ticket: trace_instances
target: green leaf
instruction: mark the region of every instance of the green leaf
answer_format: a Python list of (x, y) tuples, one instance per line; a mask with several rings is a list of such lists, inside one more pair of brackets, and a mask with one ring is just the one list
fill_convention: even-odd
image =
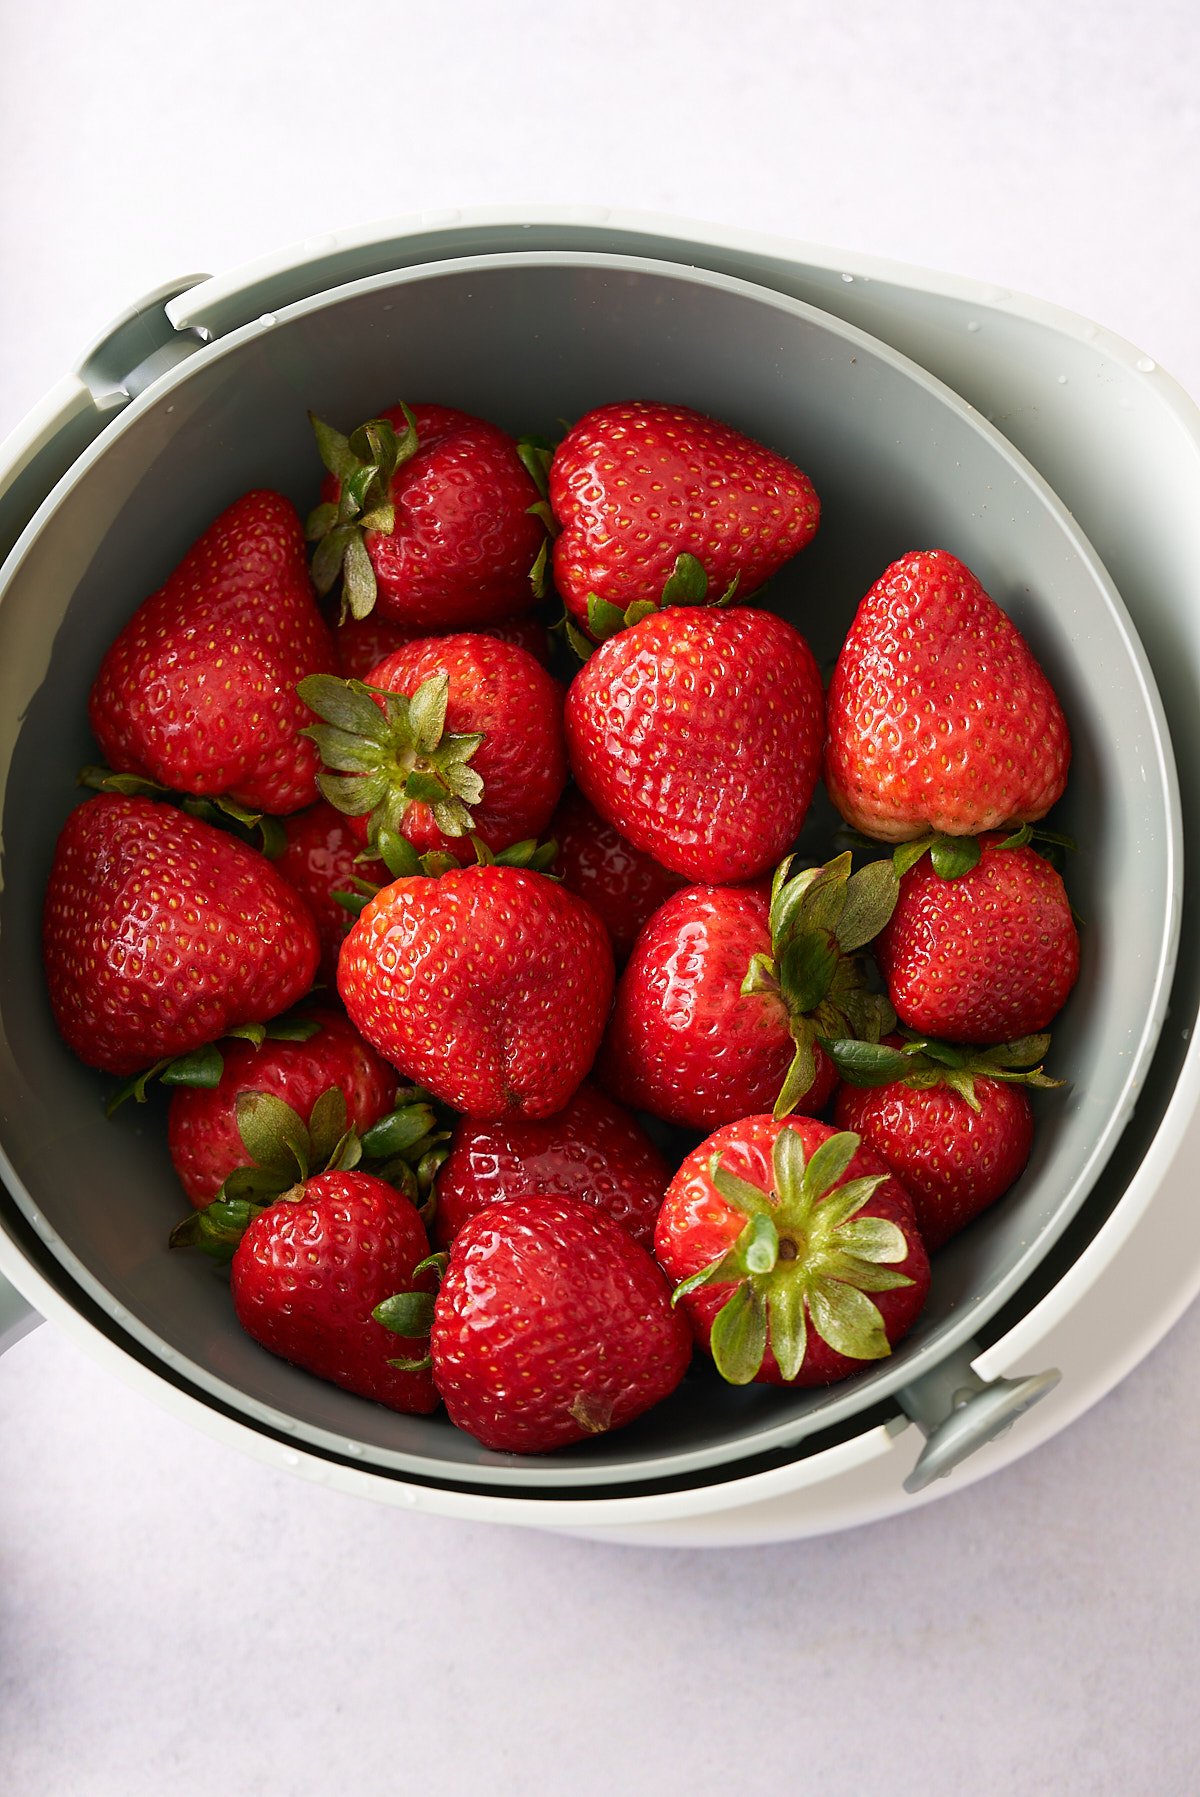
[(898, 879), (913, 867), (923, 854), (930, 850), (934, 839), (930, 834), (911, 841), (898, 844), (892, 854), (893, 867)]
[(770, 1273), (776, 1265), (779, 1255), (779, 1238), (774, 1224), (770, 1216), (760, 1211), (752, 1217), (739, 1239), (739, 1250), (748, 1274), (765, 1275)]
[(388, 742), (387, 719), (364, 683), (327, 674), (314, 674), (304, 678), (297, 684), (296, 691), (305, 704), (325, 723), (352, 737), (364, 737), (383, 748)]
[(598, 642), (606, 640), (625, 628), (625, 616), (622, 609), (590, 593), (587, 597), (587, 628), (591, 636)]
[(308, 542), (318, 542), (334, 527), (338, 517), (338, 506), (333, 502), (324, 502), (319, 504), (309, 513), (305, 523), (305, 537)]
[[(218, 1085), (222, 1076), (224, 1063), (221, 1052), (215, 1044), (208, 1044), (169, 1062), (162, 1068), (161, 1077), (164, 1084), (211, 1089)], [(237, 1032), (229, 1031), (231, 1035)]]
[(891, 1268), (850, 1254), (834, 1251), (824, 1256), (821, 1263), (821, 1274), (865, 1292), (879, 1292), (911, 1286), (914, 1282), (910, 1277)]
[(433, 1295), (426, 1292), (412, 1291), (391, 1296), (376, 1306), (371, 1313), (375, 1320), (396, 1334), (411, 1339), (417, 1339), (428, 1335), (433, 1322), (435, 1299)]
[(835, 928), (838, 943), (843, 952), (848, 954), (862, 948), (879, 934), (890, 919), (898, 897), (899, 882), (891, 860), (879, 860), (870, 863), (849, 877), (845, 890), (845, 906)]
[(930, 851), (932, 863), (937, 874), (946, 881), (958, 878), (969, 872), (978, 864), (981, 853), (981, 846), (978, 838), (970, 836), (956, 837), (941, 835), (934, 838)]
[(431, 1106), (424, 1103), (409, 1103), (401, 1106), (379, 1120), (362, 1134), (362, 1144), (365, 1156), (371, 1160), (382, 1160), (404, 1154), (436, 1127), (437, 1119)]
[(349, 816), (363, 816), (372, 812), (389, 794), (389, 782), (386, 773), (380, 770), (372, 774), (360, 776), (341, 776), (322, 772), (317, 777), (317, 786), (323, 797), (338, 810)]
[(779, 997), (779, 988), (774, 957), (760, 952), (753, 955), (739, 991), (741, 996), (748, 996), (763, 993)]
[(548, 495), (548, 477), (553, 455), (553, 447), (547, 439), (536, 436), (520, 438), (517, 444), (517, 453), (522, 464), (544, 500)]
[(789, 1220), (796, 1221), (796, 1211), (803, 1206), (806, 1193), (806, 1158), (802, 1139), (798, 1131), (789, 1127), (781, 1130), (775, 1139), (772, 1151), (773, 1184), (781, 1207), (789, 1213)]
[(773, 1114), (777, 1119), (788, 1116), (811, 1089), (816, 1077), (816, 1067), (811, 1034), (804, 1033), (796, 1038), (795, 1052), (774, 1107)]
[(343, 569), (345, 597), (352, 617), (359, 620), (369, 616), (375, 605), (377, 588), (373, 566), (361, 534), (356, 530), (348, 539), (345, 547)]
[(318, 452), (326, 469), (340, 481), (346, 479), (354, 472), (356, 461), (350, 450), (348, 439), (309, 410), (308, 418), (316, 440)]
[(394, 879), (419, 876), (423, 871), (421, 859), (414, 847), (403, 835), (386, 829), (379, 829), (376, 839), (378, 855)]
[(728, 1383), (742, 1385), (752, 1382), (761, 1367), (767, 1341), (767, 1315), (765, 1298), (748, 1285), (742, 1284), (716, 1314), (711, 1331), (711, 1351), (717, 1370)]
[(626, 628), (632, 627), (647, 617), (655, 614), (661, 608), (650, 600), (639, 600), (631, 603), (626, 609), (624, 615), (624, 624)]
[(841, 1131), (820, 1143), (808, 1160), (805, 1182), (810, 1200), (822, 1198), (842, 1181), (860, 1146), (860, 1138), (852, 1132)]
[(876, 1305), (861, 1291), (841, 1281), (819, 1277), (811, 1282), (808, 1295), (810, 1318), (818, 1333), (835, 1351), (853, 1359), (870, 1360), (886, 1357), (891, 1351), (881, 1315)]
[(348, 545), (356, 534), (355, 527), (348, 525), (336, 525), (319, 541), (312, 560), (310, 574), (319, 597), (324, 597), (331, 591), (342, 569)]
[(859, 1212), (878, 1188), (891, 1176), (884, 1174), (860, 1176), (845, 1181), (828, 1192), (821, 1201), (818, 1213), (822, 1234), (828, 1239)]
[(170, 1064), (167, 1059), (163, 1059), (135, 1075), (124, 1083), (105, 1100), (104, 1108), (106, 1117), (111, 1119), (117, 1110), (132, 1097), (139, 1104), (147, 1102), (147, 1084), (161, 1073)]
[(202, 1210), (193, 1212), (172, 1230), (169, 1240), (171, 1248), (186, 1247), (198, 1248), (219, 1262), (229, 1262), (248, 1225), (266, 1208), (244, 1200), (226, 1201), (218, 1198)]
[(1051, 1040), (1049, 1033), (1040, 1033), (1019, 1038), (1009, 1042), (989, 1047), (980, 1059), (999, 1068), (1025, 1068), (1039, 1065), (1044, 1059), (1049, 1049)]
[(540, 600), (545, 598), (547, 590), (547, 573), (549, 562), (550, 540), (548, 536), (542, 543), (529, 572), (529, 578), (535, 597)]
[(838, 965), (839, 955), (836, 940), (825, 932), (806, 930), (789, 937), (776, 957), (780, 985), (790, 1013), (804, 1015), (813, 1011), (828, 992)]
[(711, 1182), (722, 1198), (735, 1209), (748, 1217), (753, 1217), (763, 1212), (770, 1201), (769, 1195), (761, 1189), (723, 1167), (718, 1156), (714, 1155), (710, 1159), (708, 1169)]
[(853, 1255), (866, 1262), (876, 1263), (899, 1264), (907, 1258), (909, 1251), (908, 1241), (902, 1229), (892, 1220), (875, 1216), (854, 1216), (838, 1227), (837, 1246), (844, 1253)]
[(327, 1168), (347, 1132), (347, 1107), (344, 1093), (336, 1086), (331, 1086), (317, 1098), (310, 1113), (308, 1129), (314, 1166)]
[(244, 1091), (237, 1094), (235, 1112), (240, 1137), (252, 1162), (273, 1171), (288, 1172), (295, 1166), (301, 1180), (307, 1178), (313, 1152), (309, 1131), (294, 1109), (272, 1094), (254, 1091)]
[(692, 1292), (707, 1284), (736, 1283), (743, 1279), (744, 1273), (735, 1247), (678, 1283), (672, 1293), (671, 1300), (672, 1306)]
[(803, 1364), (807, 1347), (807, 1332), (804, 1282), (797, 1277), (784, 1277), (775, 1282), (768, 1296), (768, 1338), (770, 1347), (783, 1378), (790, 1382), (797, 1377)]
[(832, 1039), (821, 1037), (820, 1044), (835, 1066), (842, 1079), (856, 1087), (873, 1088), (893, 1083), (905, 1077), (912, 1068), (912, 1057), (901, 1049), (852, 1038)]
[(662, 588), (661, 603), (663, 607), (675, 605), (694, 605), (703, 603), (708, 593), (708, 578), (703, 566), (697, 558), (689, 553), (685, 552), (677, 556), (672, 572)]
[(423, 681), (410, 701), (409, 723), (415, 748), (423, 755), (429, 755), (439, 746), (444, 730), (450, 683), (448, 674), (443, 670)]
[(432, 1365), (432, 1358), (430, 1354), (419, 1357), (388, 1357), (387, 1365), (404, 1372), (417, 1372), (429, 1369)]
[(270, 1201), (295, 1182), (290, 1172), (272, 1172), (266, 1168), (252, 1166), (233, 1169), (225, 1178), (218, 1193), (218, 1198), (229, 1201)]

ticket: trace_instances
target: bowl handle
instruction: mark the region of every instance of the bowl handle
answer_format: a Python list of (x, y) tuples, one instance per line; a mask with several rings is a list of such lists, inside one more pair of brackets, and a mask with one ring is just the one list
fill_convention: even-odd
[(1062, 1374), (1056, 1368), (1032, 1375), (983, 1381), (970, 1365), (981, 1350), (977, 1343), (968, 1343), (955, 1354), (897, 1394), (902, 1407), (925, 1434), (926, 1443), (911, 1473), (904, 1481), (904, 1490), (914, 1494), (949, 1473), (974, 1451), (1007, 1431), (1015, 1420), (1057, 1385)]
[(29, 1332), (42, 1320), (39, 1314), (0, 1273), (0, 1354)]

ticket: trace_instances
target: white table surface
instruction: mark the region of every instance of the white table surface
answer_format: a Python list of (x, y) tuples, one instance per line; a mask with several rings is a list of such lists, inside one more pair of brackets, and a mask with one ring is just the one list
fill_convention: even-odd
[[(1067, 1432), (994, 1478), (883, 1525), (792, 1545), (720, 1553), (606, 1546), (410, 1516), (309, 1486), (214, 1443), (127, 1389), (47, 1327), (19, 1342), (0, 1368), (0, 1787), (11, 1797), (229, 1797), (383, 1789), (492, 1794), (859, 1792), (1182, 1797), (1199, 1789), (1198, 1312), (1193, 1311), (1123, 1385)], [(270, 248), (373, 217), (469, 204), (586, 203), (644, 207), (859, 249), (994, 282), (1064, 304), (1126, 335), (1199, 394), (1200, 41), (1190, 5), (907, 4), (727, 6), (708, 0), (381, 4), (342, 15), (330, 4), (215, 1), (191, 12), (130, 0), (106, 10), (67, 0), (5, 14), (0, 72), (0, 435), (129, 301), (173, 275), (226, 269)]]

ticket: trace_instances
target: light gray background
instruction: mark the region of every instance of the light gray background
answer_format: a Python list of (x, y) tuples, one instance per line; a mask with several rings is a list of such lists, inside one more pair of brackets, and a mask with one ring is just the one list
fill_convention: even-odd
[[(0, 1367), (0, 1787), (15, 1797), (334, 1793), (371, 1786), (447, 1794), (708, 1792), (1075, 1793), (1168, 1797), (1198, 1790), (1197, 1312), (1191, 1312), (1141, 1369), (1071, 1430), (998, 1476), (901, 1519), (825, 1540), (735, 1553), (621, 1549), (416, 1518), (301, 1484), (212, 1443), (125, 1389), (45, 1327), (18, 1345)], [(1059, 302), (1127, 335), (1199, 395), (1200, 43), (1191, 5), (889, 4), (756, 4), (448, 0), (361, 8), (215, 0), (198, 10), (64, 0), (52, 8), (6, 8), (0, 30), (0, 435), (129, 301), (172, 275), (221, 270), (292, 241), (381, 215), (472, 204), (589, 203), (662, 209), (945, 268)]]

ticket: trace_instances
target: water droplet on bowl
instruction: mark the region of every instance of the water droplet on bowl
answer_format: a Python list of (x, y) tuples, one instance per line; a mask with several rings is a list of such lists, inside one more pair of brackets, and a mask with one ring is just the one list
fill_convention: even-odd
[(1156, 361), (1146, 355), (1138, 358), (1136, 363), (1136, 367), (1140, 372), (1147, 373), (1155, 372), (1157, 367)]
[(970, 333), (978, 333), (982, 327), (978, 320), (972, 320), (967, 323), (966, 329)]
[(1057, 380), (1057, 384), (1064, 385), (1068, 384), (1068, 376), (1060, 373), (1056, 378)]
[(842, 273), (841, 278), (843, 282), (852, 283), (854, 279), (853, 273)]
[(276, 315), (272, 313), (266, 313), (260, 316), (259, 323), (264, 327), (269, 327), (274, 325), (277, 321)]
[(300, 1457), (295, 1451), (286, 1451), (282, 1457), (284, 1464), (290, 1467), (297, 1467), (300, 1463)]

